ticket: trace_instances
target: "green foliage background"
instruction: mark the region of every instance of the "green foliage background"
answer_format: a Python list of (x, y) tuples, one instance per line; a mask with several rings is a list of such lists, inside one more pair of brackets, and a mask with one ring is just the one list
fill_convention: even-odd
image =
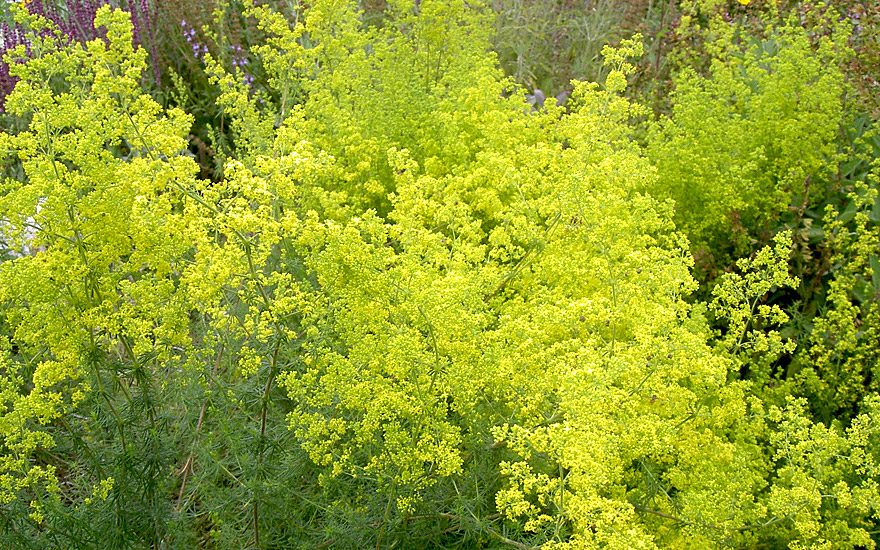
[(880, 217), (876, 131), (854, 101), (843, 69), (852, 57), (849, 23), (830, 8), (815, 8), (810, 26), (769, 4), (748, 26), (723, 19), (721, 2), (682, 3), (681, 33), (700, 37), (676, 58), (668, 110), (626, 94), (644, 49), (638, 36), (602, 50), (604, 82), (574, 81), (569, 104), (532, 109), (491, 50), (493, 13), (479, 1), (390, 1), (376, 14), (344, 0), (317, 0), (295, 20), (258, 5), (240, 12), (267, 40), (250, 51), (266, 78), (255, 88), (209, 54), (203, 67), (233, 144), (211, 178), (187, 150), (195, 118), (180, 107), (164, 106), (140, 87), (147, 54), (131, 46), (131, 25), (124, 13), (103, 8), (96, 21), (107, 38), (70, 45), (59, 35), (34, 35), (28, 60), (10, 65), (21, 81), (5, 102), (10, 122), (0, 138), (4, 161), (0, 208), (4, 254), (0, 275), (0, 545), (10, 548), (771, 548), (874, 549), (878, 540)]

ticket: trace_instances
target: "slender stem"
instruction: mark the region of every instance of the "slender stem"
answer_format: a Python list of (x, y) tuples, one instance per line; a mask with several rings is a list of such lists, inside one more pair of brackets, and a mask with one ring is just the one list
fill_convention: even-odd
[(489, 528), (488, 530), (489, 534), (493, 536), (503, 543), (513, 546), (522, 550), (532, 550), (532, 547), (505, 537), (493, 529)]
[[(127, 454), (127, 446), (124, 429), (124, 422), (110, 399), (108, 394), (103, 384), (100, 371), (95, 368), (95, 377), (96, 377), (100, 393), (116, 421), (120, 437), (120, 440), (124, 454)], [(95, 345), (93, 341), (91, 345)]]
[[(390, 509), (396, 493), (396, 475), (395, 480), (392, 484), (392, 486), (386, 506), (383, 518), (381, 522), (379, 534), (377, 539), (376, 548), (378, 550), (384, 535), (385, 529), (390, 513)], [(398, 468), (398, 475), (400, 470)]]
[(788, 517), (774, 517), (767, 521), (759, 525), (750, 525), (739, 527), (725, 527), (719, 526), (709, 523), (695, 522), (654, 510), (645, 508), (640, 506), (633, 506), (636, 510), (675, 521), (688, 526), (700, 526), (716, 530), (733, 531), (746, 531), (760, 529), (782, 521)]
[[(191, 471), (195, 453), (195, 447), (199, 439), (200, 430), (203, 422), (209, 397), (205, 397), (201, 406), (196, 426), (192, 448), (183, 468), (181, 486), (179, 491), (177, 503), (174, 509), (179, 509), (185, 492), (188, 477)], [(221, 345), (216, 358), (212, 375), (209, 383), (208, 390), (211, 390), (218, 371), (223, 351), (223, 345)]]
[(530, 249), (526, 253), (519, 261), (512, 271), (507, 274), (493, 292), (485, 297), (483, 301), (487, 302), (504, 289), (507, 283), (522, 271), (534, 257), (537, 254), (533, 254), (540, 244), (546, 244), (550, 236), (556, 228), (561, 217), (561, 212), (558, 212), (545, 231), (541, 239), (534, 242)]
[[(265, 385), (262, 397), (260, 421), (260, 434), (258, 452), (258, 469), (262, 467), (264, 457), (265, 437), (269, 396), (273, 381), (277, 374), (277, 362), (279, 350), (281, 342), (279, 338), (273, 353), (269, 376)], [(253, 524), (255, 544), (258, 549), (260, 547), (259, 536), (259, 500), (255, 494), (253, 504)]]
[(255, 497), (253, 504), (253, 527), (254, 533), (255, 547), (259, 549), (260, 548), (259, 527), (259, 500)]
[(560, 539), (560, 534), (565, 518), (565, 480), (566, 478), (561, 461), (558, 466), (559, 474), (559, 479), (560, 485), (558, 490), (559, 498), (558, 512), (554, 530), (554, 537), (558, 542)]
[(105, 473), (101, 464), (94, 455), (86, 442), (80, 437), (74, 434), (74, 431), (64, 416), (60, 416), (59, 421), (64, 428), (71, 434), (71, 438), (82, 448), (86, 455), (92, 462), (98, 475), (102, 478), (106, 477)]

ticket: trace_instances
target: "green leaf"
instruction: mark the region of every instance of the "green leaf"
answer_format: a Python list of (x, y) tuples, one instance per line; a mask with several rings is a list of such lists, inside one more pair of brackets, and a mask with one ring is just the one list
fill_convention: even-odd
[(853, 176), (858, 168), (865, 164), (861, 159), (853, 159), (842, 163), (840, 166), (840, 172), (844, 179), (857, 179), (853, 177)]
[(818, 242), (825, 238), (825, 230), (821, 227), (812, 227), (806, 230), (806, 234), (809, 238), (811, 242)]
[(873, 206), (871, 211), (869, 214), (869, 220), (876, 222), (880, 222), (880, 197), (875, 197)]
[(872, 269), (872, 281), (873, 287), (876, 292), (880, 292), (880, 261), (876, 256), (872, 255), (869, 258), (870, 265)]
[(855, 282), (852, 287), (852, 294), (858, 303), (862, 304), (869, 300), (872, 296), (872, 294), (869, 290), (867, 282), (860, 277), (857, 277)]
[(853, 220), (858, 210), (856, 201), (850, 201), (845, 210), (839, 215), (838, 219), (842, 222), (846, 223)]

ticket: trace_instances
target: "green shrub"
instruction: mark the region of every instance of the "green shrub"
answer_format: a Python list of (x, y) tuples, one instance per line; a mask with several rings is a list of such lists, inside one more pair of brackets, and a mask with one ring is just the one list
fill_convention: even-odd
[[(744, 364), (764, 365), (746, 349), (788, 350), (768, 324), (782, 322), (784, 313), (757, 304), (761, 297), (790, 282), (785, 265), (788, 242), (782, 238), (722, 283), (713, 312), (730, 320), (727, 336), (715, 337), (694, 291), (688, 240), (674, 228), (673, 203), (644, 192), (664, 188), (664, 166), (643, 155), (631, 123), (646, 111), (622, 96), (640, 46), (635, 40), (605, 51), (607, 84), (576, 83), (569, 114), (553, 106), (534, 112), (494, 64), (486, 6), (464, 1), (390, 1), (383, 25), (369, 23), (345, 0), (319, 0), (295, 24), (263, 7), (247, 8), (269, 40), (256, 50), (267, 73), (267, 93), (256, 98), (245, 81), (205, 58), (237, 151), (216, 181), (198, 179), (198, 164), (184, 152), (192, 118), (179, 109), (164, 110), (138, 87), (145, 54), (131, 47), (130, 26), (121, 12), (99, 11), (108, 39), (66, 46), (40, 39), (33, 59), (14, 68), (22, 79), (6, 104), (24, 127), (0, 134), (10, 172), (0, 188), (0, 219), (12, 250), (23, 253), (0, 263), (0, 356), (4, 375), (0, 387), (0, 544), (16, 548), (133, 548), (450, 547), (636, 548), (774, 545), (798, 548), (873, 547), (877, 496), (877, 399), (861, 399), (849, 425), (814, 423), (801, 399), (771, 400), (751, 382), (728, 374)], [(865, 252), (874, 241), (841, 240), (840, 250), (852, 251), (852, 276), (866, 276)]]
[[(822, 38), (814, 46), (807, 31), (792, 21), (781, 27), (764, 29), (764, 37), (752, 35), (719, 17), (713, 20), (708, 31), (715, 39), (704, 47), (713, 57), (707, 76), (686, 67), (677, 75), (671, 113), (659, 120), (648, 138), (647, 153), (659, 170), (658, 184), (648, 192), (676, 200), (676, 223), (691, 237), (693, 247), (719, 256), (720, 265), (725, 265), (724, 253), (737, 256), (750, 254), (754, 239), (766, 241), (761, 235), (776, 228), (780, 216), (810, 192), (812, 200), (825, 189), (819, 181), (828, 181), (838, 162), (836, 139), (846, 120), (843, 108), (844, 78), (839, 68), (847, 51), (843, 34)], [(811, 178), (818, 180), (810, 187)]]

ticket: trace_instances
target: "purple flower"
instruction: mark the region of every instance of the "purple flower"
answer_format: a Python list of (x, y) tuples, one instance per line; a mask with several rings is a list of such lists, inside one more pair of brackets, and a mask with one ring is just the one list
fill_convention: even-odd
[(206, 45), (199, 43), (192, 43), (191, 48), (195, 57), (200, 60), (202, 59), (203, 55), (208, 54), (209, 50)]

